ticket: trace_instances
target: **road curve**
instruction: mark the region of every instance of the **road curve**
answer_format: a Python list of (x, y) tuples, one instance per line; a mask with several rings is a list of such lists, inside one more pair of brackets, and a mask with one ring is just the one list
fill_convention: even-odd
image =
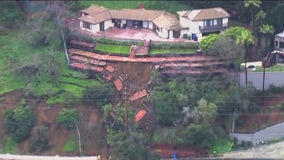
[(53, 156), (41, 156), (25, 155), (16, 155), (4, 154), (0, 154), (0, 160), (99, 160), (98, 157), (94, 156), (86, 157), (69, 157)]

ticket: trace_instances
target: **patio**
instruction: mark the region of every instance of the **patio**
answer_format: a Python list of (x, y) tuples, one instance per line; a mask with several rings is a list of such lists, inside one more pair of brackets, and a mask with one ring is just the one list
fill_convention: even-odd
[(191, 40), (183, 39), (184, 38), (176, 39), (164, 39), (160, 37), (153, 31), (148, 29), (134, 28), (130, 28), (122, 29), (114, 27), (113, 28), (107, 29), (107, 30), (96, 33), (94, 33), (87, 31), (79, 30), (86, 34), (88, 34), (97, 37), (101, 37), (117, 39), (134, 40), (149, 40), (153, 41), (170, 42), (192, 42)]

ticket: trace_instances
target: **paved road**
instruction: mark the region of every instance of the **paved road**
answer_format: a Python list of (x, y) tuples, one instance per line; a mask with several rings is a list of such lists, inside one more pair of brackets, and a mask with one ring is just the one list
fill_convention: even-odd
[(234, 133), (230, 135), (234, 137), (235, 137), (240, 141), (251, 141), (253, 144), (254, 146), (257, 142), (264, 141), (273, 141), (271, 140), (279, 139), (284, 137), (284, 123), (280, 123), (266, 128), (257, 132), (250, 134)]
[(223, 155), (223, 158), (246, 158), (261, 159), (265, 158), (276, 159), (283, 159), (284, 157), (284, 142), (280, 142), (272, 144), (256, 147), (243, 151), (239, 151), (227, 153)]
[[(284, 71), (275, 71), (273, 72), (266, 72), (265, 75), (265, 89), (268, 89), (271, 84), (273, 84), (276, 86), (283, 86), (284, 84)], [(263, 72), (248, 72), (248, 77), (247, 77), (249, 82), (252, 82), (253, 86), (257, 88), (258, 89), (262, 90), (263, 80), (262, 82), (263, 76)], [(242, 71), (239, 75), (240, 84), (241, 86), (245, 86), (245, 73), (243, 72)]]
[(39, 156), (23, 155), (14, 155), (4, 154), (0, 154), (0, 160), (99, 160), (96, 156), (88, 157), (69, 157), (53, 156)]

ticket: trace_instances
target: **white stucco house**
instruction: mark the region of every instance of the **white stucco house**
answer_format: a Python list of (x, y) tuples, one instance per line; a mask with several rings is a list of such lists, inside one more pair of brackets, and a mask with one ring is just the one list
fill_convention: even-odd
[(94, 33), (108, 29), (112, 27), (127, 28), (127, 27), (132, 28), (142, 28), (151, 29), (157, 33), (161, 37), (167, 39), (180, 38), (184, 34), (188, 33), (188, 27), (182, 27), (179, 22), (175, 15), (172, 14), (165, 11), (161, 11), (141, 9), (131, 9), (113, 10), (98, 6), (93, 5), (86, 9), (80, 11), (81, 17), (78, 18), (80, 22), (80, 27), (81, 29), (90, 31)]
[(189, 27), (189, 32), (193, 38), (195, 36), (200, 40), (205, 36), (212, 33), (219, 33), (226, 29), (228, 26), (228, 22), (230, 15), (230, 14), (226, 12), (223, 8), (217, 7), (219, 8), (212, 8), (202, 9), (183, 11), (178, 11), (179, 18), (180, 24), (184, 27)]
[(224, 9), (220, 8), (203, 9), (188, 11), (180, 11), (178, 12), (180, 19), (179, 19), (174, 15), (168, 12), (164, 11), (140, 9), (128, 9), (114, 10), (105, 8), (100, 6), (93, 5), (88, 8), (84, 9), (80, 11), (80, 17), (78, 18), (80, 26), (80, 29), (89, 31), (95, 33), (106, 30), (112, 27), (125, 28), (141, 28), (150, 29), (157, 33), (161, 38), (170, 39), (181, 38), (185, 35), (192, 35), (196, 36), (201, 39), (201, 37), (209, 34), (210, 33), (216, 33), (221, 31), (227, 28), (228, 20), (230, 16)]

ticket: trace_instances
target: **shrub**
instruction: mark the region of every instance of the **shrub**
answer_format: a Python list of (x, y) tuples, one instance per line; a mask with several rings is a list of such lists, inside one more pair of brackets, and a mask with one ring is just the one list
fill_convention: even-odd
[(60, 125), (65, 129), (71, 129), (75, 128), (75, 124), (79, 119), (79, 112), (74, 108), (75, 109), (70, 109), (64, 108), (58, 113), (57, 118), (56, 120), (59, 125)]
[(8, 139), (6, 141), (4, 148), (4, 152), (8, 153), (12, 153), (12, 154), (17, 152), (17, 148), (18, 144), (13, 138), (14, 137), (8, 137)]
[(17, 142), (20, 142), (24, 140), (29, 134), (33, 127), (35, 119), (35, 117), (30, 107), (26, 105), (24, 101), (21, 102), (24, 104), (22, 104), (18, 107), (14, 109), (10, 109), (5, 111), (4, 114), (4, 120), (5, 126), (10, 134), (11, 134), (13, 139)]
[(45, 127), (47, 126), (41, 125), (39, 126), (38, 126), (34, 128), (32, 134), (33, 132), (33, 137), (31, 145), (30, 143), (29, 151), (32, 152), (38, 153), (43, 151), (48, 148), (47, 130), (49, 128)]
[(75, 151), (77, 147), (76, 148), (76, 144), (75, 141), (71, 140), (68, 140), (65, 144), (63, 149), (64, 149), (65, 152), (71, 152)]
[(83, 96), (83, 102), (86, 104), (91, 105), (95, 105), (95, 107), (99, 107), (100, 108), (105, 105), (110, 103), (112, 98), (113, 96), (114, 98), (115, 92), (113, 86), (109, 83), (105, 83), (107, 84), (103, 84), (103, 85), (90, 88), (88, 88), (84, 91)]

